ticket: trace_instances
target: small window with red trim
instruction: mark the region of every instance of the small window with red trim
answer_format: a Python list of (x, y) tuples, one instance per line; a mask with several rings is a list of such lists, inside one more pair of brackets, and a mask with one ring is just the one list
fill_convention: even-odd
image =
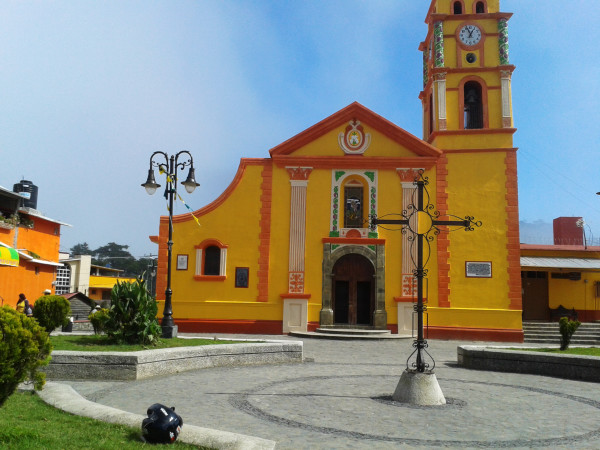
[(204, 266), (203, 275), (220, 275), (220, 259), (221, 249), (216, 246), (210, 246), (205, 249), (204, 254)]
[(196, 261), (195, 278), (199, 280), (212, 279), (217, 279), (224, 280), (226, 275), (227, 246), (215, 239), (211, 239), (202, 242), (201, 244), (195, 246), (196, 250)]

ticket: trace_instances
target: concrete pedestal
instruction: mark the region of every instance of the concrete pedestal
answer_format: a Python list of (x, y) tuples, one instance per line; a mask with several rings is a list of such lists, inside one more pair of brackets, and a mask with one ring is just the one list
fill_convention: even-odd
[(394, 401), (415, 405), (428, 406), (442, 405), (446, 404), (446, 400), (442, 392), (434, 373), (420, 372), (409, 370), (405, 370), (401, 376), (400, 380), (392, 397)]

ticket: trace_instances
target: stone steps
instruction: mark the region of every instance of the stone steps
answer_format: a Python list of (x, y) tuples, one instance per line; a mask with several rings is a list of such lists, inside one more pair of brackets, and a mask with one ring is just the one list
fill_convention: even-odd
[[(523, 322), (524, 342), (529, 343), (542, 343), (546, 344), (559, 345), (561, 336), (558, 323), (554, 322)], [(600, 323), (582, 323), (573, 336), (571, 340), (571, 345), (600, 345)]]
[(307, 332), (293, 331), (289, 333), (289, 335), (299, 337), (307, 337), (327, 339), (353, 340), (368, 340), (397, 339), (411, 337), (402, 335), (392, 334), (390, 330), (374, 329), (370, 327), (364, 327), (336, 326), (334, 327), (326, 327), (318, 328), (313, 332)]

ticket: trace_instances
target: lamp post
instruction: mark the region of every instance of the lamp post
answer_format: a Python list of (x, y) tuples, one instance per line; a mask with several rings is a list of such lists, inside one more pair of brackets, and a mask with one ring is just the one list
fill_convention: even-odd
[[(167, 248), (168, 246), (167, 273), (167, 285), (165, 293), (165, 302), (162, 321), (162, 337), (167, 338), (177, 337), (177, 328), (174, 324), (172, 313), (171, 265), (173, 239), (172, 241), (173, 227), (172, 221), (173, 215), (173, 200), (177, 193), (177, 171), (187, 166), (190, 166), (186, 181), (180, 182), (185, 188), (188, 193), (192, 193), (199, 184), (195, 180), (195, 173), (192, 156), (189, 151), (184, 150), (170, 156), (166, 152), (157, 151), (152, 154), (150, 158), (150, 166), (146, 182), (142, 184), (148, 194), (153, 195), (160, 186), (155, 180), (154, 171), (154, 167), (158, 167), (161, 174), (165, 172), (167, 181), (165, 188), (164, 197), (168, 200), (169, 222)], [(179, 161), (181, 156), (182, 162)]]

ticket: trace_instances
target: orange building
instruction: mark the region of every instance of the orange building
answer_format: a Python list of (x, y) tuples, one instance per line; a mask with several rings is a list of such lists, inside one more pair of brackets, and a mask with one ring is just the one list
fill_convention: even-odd
[(21, 206), (23, 199), (21, 195), (0, 187), (0, 301), (4, 304), (15, 306), (18, 298), (19, 293), (24, 293), (32, 303), (47, 291), (53, 293), (56, 270), (63, 264), (58, 262), (61, 226), (70, 225), (44, 216), (36, 209)]

